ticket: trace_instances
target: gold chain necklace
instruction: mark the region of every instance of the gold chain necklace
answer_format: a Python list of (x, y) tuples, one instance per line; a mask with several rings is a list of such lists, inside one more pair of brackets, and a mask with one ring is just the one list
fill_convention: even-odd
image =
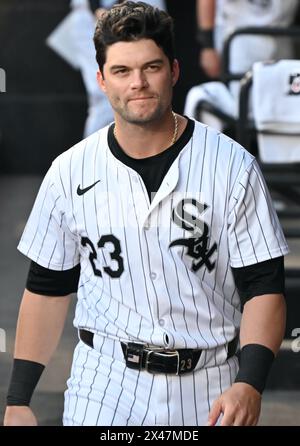
[[(172, 115), (174, 120), (174, 133), (173, 133), (171, 145), (172, 145), (176, 142), (178, 135), (178, 120), (177, 116), (174, 111), (172, 111)], [(117, 139), (116, 134), (116, 125), (114, 125), (113, 133), (115, 138), (116, 139)]]
[(174, 121), (174, 131), (171, 145), (172, 145), (176, 142), (178, 135), (178, 121), (177, 116), (174, 112), (173, 110), (172, 113)]

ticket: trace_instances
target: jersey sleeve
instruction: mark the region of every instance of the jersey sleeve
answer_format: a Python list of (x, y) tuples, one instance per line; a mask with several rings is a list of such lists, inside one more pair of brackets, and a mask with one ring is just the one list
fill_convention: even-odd
[(261, 262), (287, 254), (289, 250), (266, 184), (256, 160), (253, 160), (251, 164), (246, 168), (238, 180), (233, 190), (230, 201), (231, 205), (228, 221), (228, 246), (231, 266), (235, 268), (246, 266)]
[(55, 164), (54, 162), (46, 175), (41, 185), (32, 210), (18, 246), (18, 250), (35, 262), (45, 268), (59, 271), (72, 268), (79, 263), (79, 251), (76, 237), (70, 230), (66, 223), (65, 217), (67, 209), (66, 199), (61, 181), (55, 171)]

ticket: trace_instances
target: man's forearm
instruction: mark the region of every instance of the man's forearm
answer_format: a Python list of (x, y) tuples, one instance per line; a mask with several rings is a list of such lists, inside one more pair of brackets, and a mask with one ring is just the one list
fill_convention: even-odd
[(63, 329), (70, 301), (70, 296), (58, 297), (51, 297), (35, 294), (25, 289), (20, 308), (17, 329), (14, 357), (20, 359), (25, 359), (46, 365), (49, 361), (57, 346)]
[(260, 344), (270, 349), (276, 355), (280, 347), (285, 332), (286, 316), (286, 306), (284, 296), (281, 294), (271, 294), (269, 295), (257, 296), (248, 301), (245, 305), (241, 323), (240, 337), (241, 347), (242, 347), (248, 344)]

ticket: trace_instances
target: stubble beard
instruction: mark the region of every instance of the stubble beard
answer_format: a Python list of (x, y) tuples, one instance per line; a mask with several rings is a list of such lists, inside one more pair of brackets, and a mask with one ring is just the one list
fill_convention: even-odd
[(161, 104), (158, 104), (152, 112), (148, 112), (144, 110), (140, 112), (130, 110), (127, 104), (123, 107), (116, 107), (115, 110), (122, 118), (125, 121), (131, 124), (141, 125), (142, 124), (149, 124), (161, 120), (164, 113), (164, 110)]

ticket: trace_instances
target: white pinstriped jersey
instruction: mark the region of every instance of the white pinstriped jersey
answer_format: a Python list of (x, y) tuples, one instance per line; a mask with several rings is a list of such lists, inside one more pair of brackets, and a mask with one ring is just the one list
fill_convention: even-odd
[(116, 339), (135, 340), (160, 346), (183, 348), (210, 348), (224, 344), (235, 336), (240, 320), (240, 300), (230, 267), (242, 267), (286, 254), (288, 249), (269, 196), (255, 159), (235, 142), (196, 121), (193, 135), (172, 165), (151, 203), (141, 177), (113, 156), (107, 142), (107, 127), (92, 135), (58, 157), (49, 170), (42, 184), (33, 209), (18, 248), (31, 259), (44, 267), (56, 270), (67, 270), (81, 262), (81, 271), (74, 325)]

